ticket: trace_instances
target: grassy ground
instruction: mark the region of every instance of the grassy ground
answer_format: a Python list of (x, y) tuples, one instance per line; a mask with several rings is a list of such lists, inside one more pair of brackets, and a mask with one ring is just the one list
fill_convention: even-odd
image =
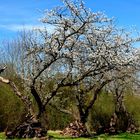
[(106, 134), (102, 135), (89, 138), (72, 138), (67, 136), (63, 136), (58, 133), (60, 132), (50, 131), (49, 132), (49, 136), (52, 136), (52, 140), (140, 140), (140, 133), (135, 134), (131, 134), (125, 133), (117, 135), (112, 136), (104, 135)]
[[(60, 135), (59, 131), (50, 131), (48, 132), (49, 138), (49, 140), (140, 140), (140, 133), (135, 134), (131, 134), (125, 133), (117, 135), (112, 136), (104, 135), (97, 136), (89, 138), (72, 138), (68, 136), (64, 136)], [(0, 133), (0, 140), (2, 140), (6, 139), (4, 133)], [(32, 139), (27, 139), (30, 140), (38, 140), (40, 139), (35, 139), (36, 138)]]

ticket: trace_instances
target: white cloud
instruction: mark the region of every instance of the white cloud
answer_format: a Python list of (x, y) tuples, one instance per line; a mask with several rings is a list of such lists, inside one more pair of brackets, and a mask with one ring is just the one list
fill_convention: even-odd
[(9, 25), (0, 25), (0, 28), (7, 30), (9, 30), (13, 32), (15, 32), (25, 30), (34, 30), (39, 29), (44, 30), (46, 28), (47, 31), (51, 33), (54, 31), (54, 27), (50, 25), (46, 25), (48, 26), (39, 24), (37, 25), (33, 25), (29, 24), (25, 25), (15, 24), (11, 24)]

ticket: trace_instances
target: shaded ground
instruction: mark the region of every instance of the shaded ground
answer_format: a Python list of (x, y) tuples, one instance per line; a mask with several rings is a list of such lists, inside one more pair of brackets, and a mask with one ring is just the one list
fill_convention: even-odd
[[(117, 135), (112, 136), (104, 135), (97, 136), (90, 138), (72, 138), (68, 136), (64, 136), (60, 135), (60, 131), (50, 131), (48, 132), (49, 138), (49, 140), (140, 140), (140, 133), (132, 134), (125, 133)], [(0, 133), (0, 140), (4, 140), (5, 138), (5, 137), (4, 133)], [(38, 140), (40, 139), (35, 139), (36, 138), (32, 139), (27, 139), (30, 140)], [(44, 138), (43, 140), (45, 140)]]

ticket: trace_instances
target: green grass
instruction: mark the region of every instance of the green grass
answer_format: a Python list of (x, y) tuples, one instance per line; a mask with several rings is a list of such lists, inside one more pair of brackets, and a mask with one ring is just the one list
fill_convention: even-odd
[(63, 136), (59, 134), (59, 131), (50, 131), (49, 130), (48, 135), (52, 137), (52, 140), (140, 140), (140, 133), (134, 134), (123, 133), (118, 135), (113, 135), (111, 136), (103, 134), (103, 135), (91, 137), (92, 138), (72, 138), (68, 136)]
[(52, 137), (52, 140), (92, 140), (88, 138), (72, 138), (68, 136), (64, 136), (60, 135), (60, 132), (58, 131), (50, 131), (49, 130), (48, 135)]
[(0, 133), (0, 140), (1, 140), (6, 138), (4, 133)]
[[(48, 131), (48, 133), (50, 140), (140, 140), (140, 133), (133, 134), (123, 133), (122, 134), (109, 136), (104, 134), (102, 135), (89, 138), (73, 138), (68, 136), (64, 136), (60, 135), (60, 132), (58, 131)], [(5, 140), (6, 138), (4, 134), (5, 133), (0, 133), (0, 140)], [(28, 140), (40, 140), (38, 139), (25, 139)], [(19, 139), (14, 139), (17, 140)]]

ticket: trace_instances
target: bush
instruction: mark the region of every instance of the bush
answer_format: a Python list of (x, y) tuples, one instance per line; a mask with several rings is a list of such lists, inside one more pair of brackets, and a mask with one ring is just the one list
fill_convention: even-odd
[(0, 83), (0, 131), (4, 131), (6, 128), (11, 129), (12, 129), (16, 126), (23, 120), (25, 115), (24, 116), (25, 112), (26, 112), (24, 107), (22, 103), (18, 98), (12, 91), (9, 86), (4, 84)]
[(135, 120), (137, 125), (140, 126), (140, 96), (136, 94), (136, 95), (131, 94), (127, 94), (125, 97), (124, 101), (125, 103), (126, 108), (128, 111), (129, 112), (133, 115), (134, 119)]
[(112, 115), (114, 112), (114, 108), (113, 99), (112, 95), (104, 93), (102, 95), (101, 93), (97, 100), (92, 110), (91, 111), (89, 119), (89, 123), (91, 131), (93, 131), (101, 133), (103, 132), (100, 132), (105, 130), (103, 129), (109, 127), (110, 119)]
[(50, 106), (47, 106), (47, 115), (49, 122), (48, 120), (48, 125), (50, 130), (63, 130), (69, 123), (73, 121), (73, 120), (72, 116), (68, 115), (69, 114), (62, 113), (59, 111), (55, 109)]

